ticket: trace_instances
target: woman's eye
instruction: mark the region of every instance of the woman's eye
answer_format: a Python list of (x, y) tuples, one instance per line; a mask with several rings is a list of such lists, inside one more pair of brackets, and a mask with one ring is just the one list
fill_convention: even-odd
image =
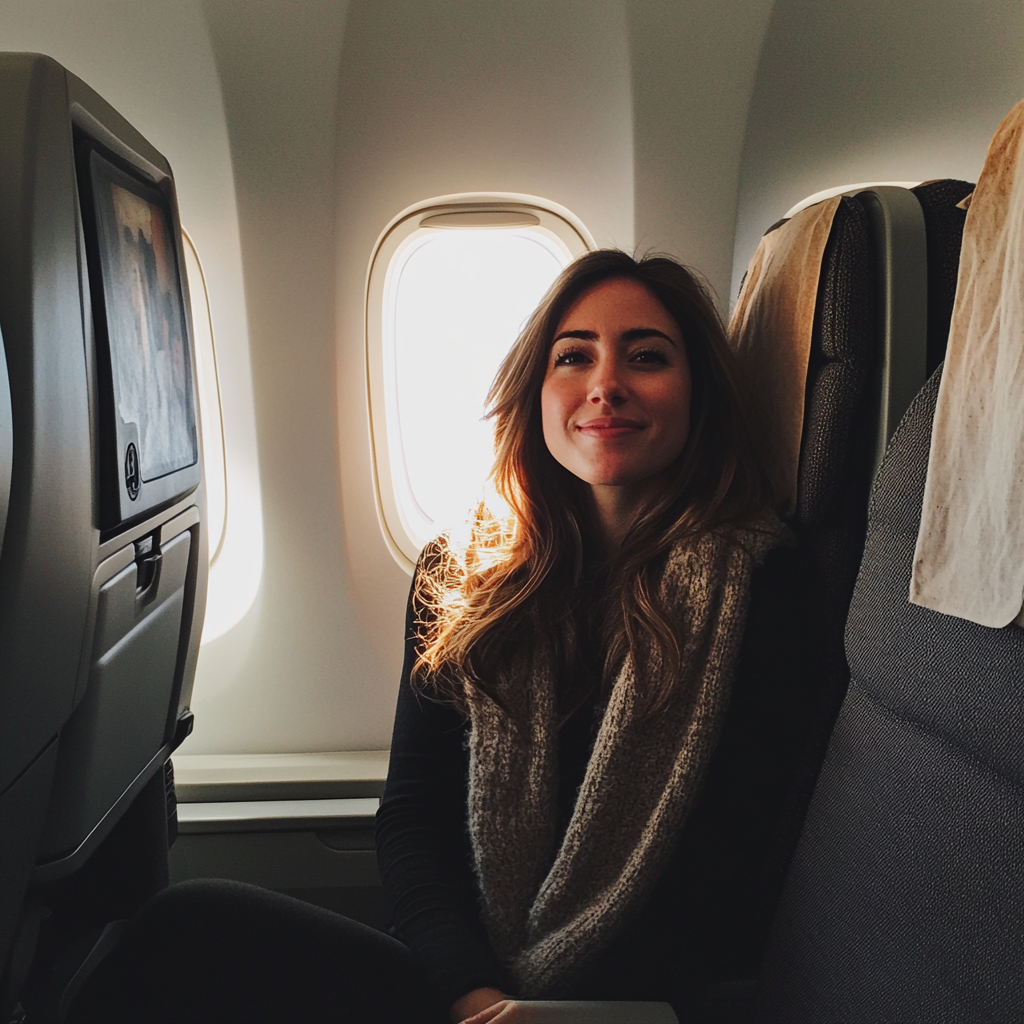
[(632, 353), (630, 357), (630, 361), (635, 363), (661, 365), (665, 365), (669, 362), (664, 353), (656, 349), (642, 349)]
[(586, 361), (587, 357), (583, 351), (576, 349), (568, 349), (560, 352), (555, 356), (553, 366), (563, 366), (580, 365)]

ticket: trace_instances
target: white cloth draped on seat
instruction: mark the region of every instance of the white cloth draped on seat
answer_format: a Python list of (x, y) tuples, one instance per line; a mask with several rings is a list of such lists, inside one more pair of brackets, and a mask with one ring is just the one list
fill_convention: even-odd
[(921, 522), (916, 546), (910, 592), (911, 603), (990, 627), (1023, 624), (1024, 582), (1024, 172), (1024, 100), (1007, 115), (994, 136), (967, 215), (951, 329), (934, 421)]

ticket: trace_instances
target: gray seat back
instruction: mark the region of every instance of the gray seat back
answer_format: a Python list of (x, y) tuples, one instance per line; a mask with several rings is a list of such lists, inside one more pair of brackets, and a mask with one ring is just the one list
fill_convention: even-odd
[[(58, 75), (43, 72), (23, 57), (20, 61), (0, 63), (0, 304), (0, 321), (10, 382), (12, 419), (10, 499), (0, 566), (0, 954), (0, 965), (5, 963), (38, 843), (56, 759), (56, 736), (73, 709), (89, 606), (94, 549), (92, 460), (85, 343), (77, 250), (47, 245), (75, 225), (74, 172), (65, 155), (71, 141), (58, 125), (39, 117), (42, 109), (68, 100)], [(34, 146), (26, 153), (22, 142), (35, 126)]]
[(808, 372), (796, 508), (790, 523), (818, 565), (837, 636), (842, 631), (863, 547), (869, 488), (885, 449), (907, 407), (928, 378), (929, 349), (948, 333), (964, 214), (954, 205), (974, 188), (970, 183), (945, 180), (909, 190), (889, 185), (865, 188), (841, 198), (822, 260)]
[[(6, 374), (0, 375), (0, 513), (6, 514), (0, 569), (0, 1010), (8, 1013), (16, 998), (44, 915), (60, 918), (62, 901), (80, 908), (72, 879), (104, 843), (144, 791), (162, 806), (166, 758), (191, 727), (188, 706), (199, 645), (208, 569), (200, 453), (189, 467), (190, 481), (178, 487), (170, 473), (152, 475), (168, 492), (113, 521), (106, 514), (110, 464), (120, 484), (120, 455), (110, 440), (111, 347), (105, 347), (99, 268), (113, 275), (114, 258), (93, 259), (74, 147), (87, 138), (147, 188), (166, 197), (168, 247), (160, 257), (183, 268), (173, 183), (167, 161), (99, 96), (54, 61), (36, 53), (0, 53), (0, 322), (10, 383), (10, 417), (6, 417)], [(79, 888), (114, 894), (127, 862), (150, 855), (159, 862), (149, 877), (166, 880), (166, 810), (160, 850), (147, 823), (135, 854), (118, 854), (106, 875), (94, 870)], [(187, 326), (173, 343), (193, 352)], [(148, 376), (145, 388), (178, 387)], [(116, 844), (121, 852), (131, 846), (122, 829)], [(91, 900), (99, 917), (105, 913), (101, 900)], [(180, 303), (187, 312), (187, 287)]]
[(1011, 626), (997, 631), (910, 605), (907, 598), (924, 486), (940, 370), (915, 400), (891, 444), (874, 486), (865, 551), (848, 620), (845, 644), (852, 677), (789, 874), (764, 970), (757, 1020), (765, 1022), (845, 1022), (1019, 1021), (1024, 1001), (1024, 631)]

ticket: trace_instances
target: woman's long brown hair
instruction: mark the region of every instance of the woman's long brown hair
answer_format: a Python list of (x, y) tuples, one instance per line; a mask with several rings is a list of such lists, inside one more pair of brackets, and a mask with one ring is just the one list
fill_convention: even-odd
[[(694, 274), (668, 257), (653, 256), (638, 260), (617, 250), (599, 250), (582, 256), (562, 272), (528, 322), (499, 369), (486, 401), (495, 425), (495, 461), (491, 480), (510, 510), (500, 517), (481, 505), (466, 543), (436, 542), (424, 551), (413, 590), (419, 617), (419, 655), (413, 670), (414, 687), (467, 711), (467, 686), (496, 700), (517, 723), (530, 713), (518, 700), (514, 667), (533, 651), (545, 652), (555, 666), (573, 666), (581, 655), (578, 615), (581, 585), (599, 547), (589, 487), (554, 460), (543, 439), (540, 396), (555, 331), (570, 307), (593, 287), (610, 279), (641, 282), (675, 318), (685, 342), (692, 382), (690, 429), (684, 449), (669, 469), (668, 485), (638, 515), (606, 569), (598, 629), (605, 648), (600, 685), (607, 687), (628, 653), (635, 659), (641, 713), (654, 714), (669, 701), (680, 670), (680, 640), (658, 597), (658, 580), (668, 554), (677, 543), (746, 518), (765, 503), (764, 479), (751, 451), (739, 397), (735, 367), (722, 323), (706, 288)], [(580, 691), (559, 704), (568, 714), (589, 695)]]

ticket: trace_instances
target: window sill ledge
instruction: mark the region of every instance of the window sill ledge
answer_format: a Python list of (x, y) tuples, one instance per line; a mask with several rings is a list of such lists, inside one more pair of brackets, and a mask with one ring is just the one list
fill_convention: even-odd
[(382, 796), (387, 772), (389, 751), (367, 751), (277, 754), (254, 754), (174, 755), (175, 789), (179, 804), (200, 804), (265, 801), (291, 801), (354, 800)]
[(353, 830), (363, 829), (372, 834), (373, 823), (379, 800), (373, 797), (364, 798), (256, 801), (198, 802), (178, 804), (178, 826), (180, 834), (220, 834), (229, 832), (304, 831), (343, 830), (354, 835)]

